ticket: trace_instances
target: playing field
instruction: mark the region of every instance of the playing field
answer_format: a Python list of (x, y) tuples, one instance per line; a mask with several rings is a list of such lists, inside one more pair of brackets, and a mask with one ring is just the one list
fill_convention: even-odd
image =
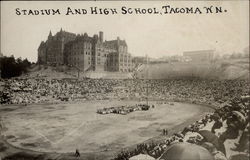
[(16, 106), (1, 106), (0, 110), (0, 114), (4, 128), (3, 133), (6, 137), (9, 143), (19, 147), (33, 150), (51, 152), (51, 151), (62, 152), (74, 152), (77, 147), (82, 154), (85, 153), (105, 153), (111, 156), (122, 149), (145, 141), (151, 138), (161, 135), (162, 129), (165, 128), (171, 131), (176, 127), (187, 123), (188, 122), (198, 120), (202, 114), (211, 110), (210, 108), (203, 106), (191, 104), (178, 103), (174, 103), (174, 105), (166, 104), (160, 104), (157, 102), (149, 102), (157, 106), (147, 111), (139, 111), (133, 112), (127, 115), (110, 114), (104, 115), (97, 114), (96, 111), (99, 108), (124, 105), (125, 104), (136, 104), (136, 101), (90, 101), (71, 104), (63, 104)]

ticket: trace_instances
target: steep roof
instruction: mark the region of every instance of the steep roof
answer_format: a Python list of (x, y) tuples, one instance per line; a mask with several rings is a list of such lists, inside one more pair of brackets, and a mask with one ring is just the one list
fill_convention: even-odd
[(69, 32), (68, 32), (61, 30), (61, 31), (56, 33), (55, 36), (58, 37), (56, 36), (69, 37), (76, 37), (76, 34)]
[(46, 45), (47, 44), (43, 41), (42, 41), (39, 46), (39, 48), (45, 47)]
[(105, 41), (104, 44), (109, 45), (118, 45), (116, 46), (120, 45), (127, 46), (127, 44), (125, 40), (120, 40), (119, 39), (115, 40)]

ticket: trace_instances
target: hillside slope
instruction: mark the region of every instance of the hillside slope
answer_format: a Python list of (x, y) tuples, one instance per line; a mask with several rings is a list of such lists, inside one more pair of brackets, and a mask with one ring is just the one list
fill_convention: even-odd
[[(78, 78), (78, 72), (76, 69), (65, 66), (61, 66), (55, 67), (39, 65), (35, 65), (30, 68), (28, 73), (24, 75), (21, 76), (21, 78), (29, 77), (30, 78), (49, 78), (53, 79), (74, 78)], [(89, 78), (94, 78), (101, 79), (99, 78), (108, 79), (131, 79), (132, 77), (132, 73), (128, 73), (126, 72), (122, 73), (118, 72), (96, 71), (91, 71), (81, 72), (80, 70), (79, 74), (79, 78), (84, 78), (82, 77)]]
[(247, 59), (239, 59), (237, 60), (222, 60), (214, 62), (204, 62), (200, 63), (196, 62), (182, 62), (166, 63), (150, 64), (147, 66), (145, 65), (140, 67), (141, 69), (135, 72), (136, 77), (139, 78), (157, 79), (180, 78), (187, 78), (196, 77), (203, 78), (226, 79), (249, 79), (249, 60)]
[[(233, 60), (222, 60), (214, 62), (184, 62), (164, 63), (148, 64), (148, 66), (144, 64), (139, 65), (134, 71), (133, 73), (108, 72), (107, 71), (99, 72), (90, 71), (84, 72), (79, 72), (79, 77), (81, 78), (85, 77), (90, 78), (117, 79), (130, 79), (134, 77), (141, 79), (162, 79), (185, 78), (203, 78), (208, 79), (206, 78), (219, 79), (249, 79), (249, 59), (235, 59)], [(49, 78), (78, 78), (78, 70), (64, 66), (54, 67), (38, 65), (35, 65), (30, 68), (28, 73), (20, 77), (40, 78), (44, 77)]]

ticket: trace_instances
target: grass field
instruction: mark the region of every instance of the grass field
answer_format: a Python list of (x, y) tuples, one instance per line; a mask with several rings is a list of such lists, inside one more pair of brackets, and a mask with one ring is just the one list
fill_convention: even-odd
[[(114, 114), (102, 115), (95, 113), (98, 108), (108, 107), (127, 104), (134, 104), (139, 102), (133, 101), (89, 101), (85, 102), (82, 102), (70, 104), (63, 104), (16, 106), (2, 106), (0, 109), (0, 116), (2, 119), (4, 126), (3, 135), (5, 135), (9, 143), (24, 149), (29, 149), (46, 152), (74, 152), (77, 147), (83, 155), (84, 153), (88, 154), (91, 153), (96, 156), (104, 155), (110, 158), (120, 150), (148, 140), (160, 136), (163, 128), (169, 129), (170, 133), (175, 130), (177, 126), (190, 124), (190, 121), (194, 121), (200, 118), (200, 116), (212, 110), (210, 108), (198, 105), (179, 103), (174, 103), (174, 105), (164, 104), (157, 104), (157, 102), (150, 102), (150, 104), (155, 104), (156, 108), (152, 108), (148, 111), (139, 111), (131, 113), (127, 115), (120, 115)], [(105, 159), (103, 156), (101, 159)]]

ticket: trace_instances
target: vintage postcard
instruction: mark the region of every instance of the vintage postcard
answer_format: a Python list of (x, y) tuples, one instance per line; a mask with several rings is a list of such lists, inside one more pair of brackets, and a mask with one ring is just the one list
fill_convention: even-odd
[(249, 118), (250, 114), (249, 57), (249, 1), (215, 1), (1, 1), (0, 103), (0, 160), (245, 160), (249, 159)]

